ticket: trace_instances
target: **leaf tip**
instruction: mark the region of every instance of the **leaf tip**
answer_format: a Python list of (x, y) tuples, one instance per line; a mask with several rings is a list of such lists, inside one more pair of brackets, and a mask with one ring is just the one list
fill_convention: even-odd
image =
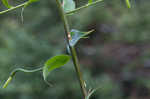
[(126, 0), (126, 4), (128, 8), (131, 8), (130, 0)]
[(12, 79), (11, 75), (4, 84), (3, 87), (4, 88), (6, 88), (11, 81)]
[(91, 30), (85, 33), (89, 34), (95, 31), (93, 28), (92, 30)]

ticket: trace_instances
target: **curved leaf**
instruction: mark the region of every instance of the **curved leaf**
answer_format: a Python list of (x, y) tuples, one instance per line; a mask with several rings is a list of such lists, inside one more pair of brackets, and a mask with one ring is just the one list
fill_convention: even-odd
[(72, 0), (63, 0), (63, 6), (64, 10), (66, 13), (71, 11), (75, 9), (75, 2)]
[(43, 68), (43, 75), (45, 82), (46, 80), (46, 79), (50, 72), (57, 68), (59, 68), (64, 65), (69, 61), (71, 57), (68, 55), (57, 55), (59, 56), (55, 56), (51, 58), (45, 62), (45, 66)]
[(7, 81), (4, 83), (3, 88), (6, 88), (11, 81), (13, 77), (14, 77), (16, 73), (20, 71), (30, 73), (39, 71), (43, 69), (44, 68), (39, 68), (31, 70), (29, 70), (21, 68), (17, 68), (13, 70), (10, 75)]
[(71, 36), (72, 38), (69, 42), (71, 46), (75, 46), (75, 45), (81, 38), (85, 38), (85, 36), (86, 36), (92, 32), (95, 30), (93, 30), (86, 32), (82, 32), (75, 29), (72, 29), (71, 32)]
[(2, 4), (3, 3), (5, 7), (10, 8), (13, 6), (9, 5), (8, 0), (2, 0)]

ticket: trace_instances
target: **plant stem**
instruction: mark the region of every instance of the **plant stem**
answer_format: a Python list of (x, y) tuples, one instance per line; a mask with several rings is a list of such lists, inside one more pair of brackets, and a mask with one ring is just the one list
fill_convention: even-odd
[(97, 0), (97, 1), (87, 4), (78, 8), (76, 8), (76, 9), (66, 13), (68, 15), (72, 15), (72, 14), (81, 10), (90, 6), (92, 6), (98, 3), (104, 1), (102, 0)]
[(79, 79), (80, 85), (82, 92), (82, 93), (84, 97), (84, 99), (86, 98), (88, 94), (87, 93), (86, 86), (85, 88), (85, 83), (82, 76), (82, 72), (81, 72), (79, 64), (78, 59), (75, 48), (73, 47), (70, 48), (70, 49), (73, 61), (74, 65), (77, 75), (78, 79)]
[(56, 0), (58, 6), (60, 11), (61, 16), (64, 26), (66, 38), (67, 44), (69, 46), (69, 50), (70, 50), (73, 62), (77, 75), (80, 85), (82, 93), (84, 97), (84, 99), (87, 97), (87, 93), (84, 82), (80, 68), (78, 59), (75, 48), (74, 47), (70, 45), (69, 40), (71, 40), (70, 29), (67, 18), (61, 4), (59, 0)]
[(6, 10), (0, 12), (0, 14), (3, 14), (16, 9), (24, 6), (29, 3), (28, 2), (28, 1), (24, 3), (14, 7), (12, 7)]

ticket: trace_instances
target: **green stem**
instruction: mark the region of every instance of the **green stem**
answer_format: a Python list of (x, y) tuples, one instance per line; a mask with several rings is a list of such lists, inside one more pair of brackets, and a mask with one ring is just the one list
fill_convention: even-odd
[(28, 2), (28, 1), (24, 3), (14, 7), (12, 7), (6, 10), (0, 12), (0, 14), (3, 14), (16, 9), (24, 6), (29, 3)]
[(71, 39), (70, 33), (70, 29), (67, 18), (66, 17), (65, 13), (59, 0), (56, 0), (58, 6), (60, 11), (61, 16), (64, 26), (66, 38), (67, 44), (69, 46), (69, 50), (70, 50), (73, 62), (77, 75), (80, 85), (82, 93), (84, 97), (84, 99), (86, 98), (87, 94), (87, 93), (84, 82), (80, 68), (79, 64), (78, 59), (75, 48), (69, 44), (69, 40)]
[(81, 10), (90, 6), (92, 6), (104, 0), (99, 0), (91, 3), (89, 3), (84, 6), (80, 6), (82, 7), (76, 8), (76, 9), (66, 13), (68, 15), (70, 15)]
[(3, 88), (6, 88), (11, 81), (13, 77), (14, 77), (16, 73), (20, 71), (30, 73), (39, 71), (43, 69), (43, 67), (41, 67), (36, 69), (30, 70), (29, 70), (21, 68), (17, 68), (12, 71), (7, 81), (4, 83)]
[(84, 82), (80, 68), (78, 59), (75, 48), (74, 47), (70, 47), (70, 49), (73, 61), (74, 65), (78, 78), (79, 82), (80, 82), (80, 86), (82, 91), (82, 93), (84, 97), (84, 99), (86, 99), (86, 98), (88, 94), (85, 86), (85, 82)]

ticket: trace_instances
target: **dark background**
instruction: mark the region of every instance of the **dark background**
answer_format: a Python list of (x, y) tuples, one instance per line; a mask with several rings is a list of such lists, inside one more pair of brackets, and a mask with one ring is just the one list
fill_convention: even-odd
[[(82, 39), (76, 47), (80, 62), (84, 78), (86, 82), (87, 88), (96, 88), (100, 87), (100, 89), (94, 93), (91, 99), (150, 99), (150, 32), (150, 13), (149, 8), (150, 4), (149, 0), (131, 0), (132, 8), (128, 9), (125, 3), (125, 0), (104, 0), (104, 1), (95, 5), (95, 6), (84, 9), (68, 18), (72, 29), (77, 29), (83, 31), (88, 31), (95, 28), (95, 32), (90, 35), (88, 39)], [(19, 9), (0, 15), (0, 87), (2, 86), (12, 70), (18, 67), (22, 67), (28, 69), (33, 69), (43, 65), (46, 60), (53, 56), (64, 53), (67, 53), (65, 44), (63, 24), (62, 24), (55, 0), (41, 0), (38, 2), (34, 3), (26, 8), (23, 13), (24, 19), (23, 23), (21, 20), (21, 9)], [(0, 88), (0, 95), (0, 99), (81, 99), (81, 93), (72, 62), (70, 62), (63, 67), (52, 72), (49, 76), (49, 81), (55, 86), (50, 87), (43, 81), (42, 72), (30, 73), (26, 73), (18, 72), (8, 87), (5, 89)], [(87, 3), (88, 0), (76, 0), (77, 6), (81, 6)], [(10, 1), (11, 5), (16, 5), (26, 1), (18, 0)], [(0, 11), (7, 9), (0, 3)]]

